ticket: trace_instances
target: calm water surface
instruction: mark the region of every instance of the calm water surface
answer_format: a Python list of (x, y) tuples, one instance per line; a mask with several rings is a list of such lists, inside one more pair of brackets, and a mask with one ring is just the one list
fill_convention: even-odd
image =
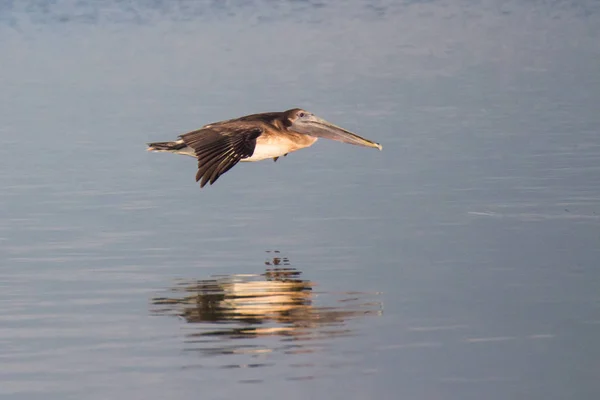
[[(29, 1), (0, 3), (0, 397), (14, 399), (229, 399), (243, 396), (250, 399), (597, 399), (600, 395), (600, 112), (600, 9), (595, 1), (361, 1), (339, 2), (250, 0), (221, 2)], [(145, 142), (167, 139), (210, 122), (251, 113), (302, 107), (384, 145), (383, 152), (324, 141), (280, 160), (240, 165), (203, 191), (194, 183), (195, 161), (188, 157), (145, 152)]]

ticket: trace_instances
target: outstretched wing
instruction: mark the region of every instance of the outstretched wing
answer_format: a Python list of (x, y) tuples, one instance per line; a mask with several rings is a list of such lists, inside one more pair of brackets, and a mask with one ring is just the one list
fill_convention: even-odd
[(252, 156), (256, 145), (256, 138), (263, 133), (263, 127), (254, 123), (246, 123), (237, 121), (228, 122), (208, 125), (198, 130), (180, 136), (186, 145), (193, 149), (198, 159), (198, 170), (196, 176), (196, 182), (200, 181), (200, 188), (204, 187), (208, 183), (213, 184), (219, 177), (233, 167), (242, 159)]

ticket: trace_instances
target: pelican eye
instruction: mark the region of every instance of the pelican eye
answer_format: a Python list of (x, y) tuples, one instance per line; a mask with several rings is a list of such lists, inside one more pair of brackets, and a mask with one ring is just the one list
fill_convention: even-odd
[(306, 116), (306, 113), (302, 112), (301, 111), (298, 115), (298, 117), (302, 118)]

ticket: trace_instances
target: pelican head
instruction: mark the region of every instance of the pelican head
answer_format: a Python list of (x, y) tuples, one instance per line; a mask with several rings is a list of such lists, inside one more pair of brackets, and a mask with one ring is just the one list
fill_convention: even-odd
[(370, 141), (314, 115), (314, 114), (302, 109), (297, 108), (285, 111), (285, 123), (288, 129), (300, 133), (316, 137), (320, 137), (354, 145), (377, 148), (382, 151), (382, 146), (378, 143)]

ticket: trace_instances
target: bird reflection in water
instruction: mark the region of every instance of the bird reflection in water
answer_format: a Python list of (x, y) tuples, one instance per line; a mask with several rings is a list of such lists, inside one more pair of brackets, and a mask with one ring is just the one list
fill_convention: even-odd
[[(353, 332), (347, 324), (351, 319), (382, 315), (382, 304), (378, 300), (379, 294), (355, 292), (332, 293), (316, 291), (314, 283), (301, 277), (302, 272), (290, 266), (288, 258), (282, 257), (278, 251), (270, 253), (270, 260), (265, 262), (267, 268), (263, 274), (240, 274), (215, 276), (205, 280), (183, 280), (170, 289), (174, 296), (152, 298), (152, 314), (157, 315), (169, 315), (181, 317), (188, 323), (194, 325), (193, 332), (187, 335), (187, 343), (210, 343), (212, 339), (239, 339), (269, 336), (279, 336), (287, 341), (292, 341), (297, 344), (285, 346), (284, 352), (311, 352), (310, 348), (296, 343), (305, 340), (323, 339), (349, 335)], [(250, 346), (237, 346), (232, 341), (229, 346), (216, 348), (211, 346), (198, 349), (205, 352), (221, 354), (271, 352), (273, 348)]]

